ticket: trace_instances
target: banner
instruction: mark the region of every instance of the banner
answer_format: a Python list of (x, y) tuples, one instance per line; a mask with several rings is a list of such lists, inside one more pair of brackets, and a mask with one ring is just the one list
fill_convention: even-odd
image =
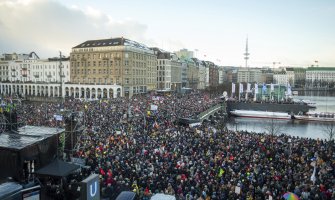
[(266, 83), (263, 83), (262, 90), (263, 93), (266, 93), (267, 92), (267, 88), (265, 84)]
[(274, 86), (271, 82), (271, 91), (274, 91)]
[(250, 92), (251, 90), (251, 84), (249, 83), (247, 83), (247, 92)]
[(152, 96), (152, 100), (155, 101), (159, 101), (160, 99), (160, 97), (158, 96)]
[(61, 115), (54, 115), (54, 119), (57, 121), (63, 121), (63, 116)]
[(258, 85), (259, 84), (255, 83), (255, 94), (258, 94)]
[(158, 110), (158, 106), (156, 105), (151, 105), (150, 111), (151, 110), (153, 111)]
[(287, 95), (292, 95), (292, 92), (290, 84), (288, 82), (287, 91)]
[(241, 82), (239, 85), (239, 92), (242, 93), (243, 93), (243, 84)]
[(232, 83), (232, 93), (235, 93), (235, 85), (236, 84)]

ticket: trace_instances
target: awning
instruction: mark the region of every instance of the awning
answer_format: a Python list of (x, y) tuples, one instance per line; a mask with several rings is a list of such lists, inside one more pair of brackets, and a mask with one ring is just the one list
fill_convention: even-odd
[(35, 170), (35, 174), (52, 176), (63, 177), (67, 176), (80, 167), (79, 165), (68, 163), (60, 160), (56, 160), (54, 161), (48, 165), (36, 171)]

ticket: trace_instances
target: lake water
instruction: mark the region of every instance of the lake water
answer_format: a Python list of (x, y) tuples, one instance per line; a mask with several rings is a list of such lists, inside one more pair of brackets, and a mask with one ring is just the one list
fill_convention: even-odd
[[(275, 120), (276, 126), (281, 126), (281, 132), (294, 136), (304, 137), (311, 138), (322, 138), (322, 139), (326, 138), (325, 128), (329, 122), (310, 122), (294, 120)], [(325, 91), (309, 91), (301, 94), (306, 96), (295, 96), (294, 99), (300, 99), (309, 100), (316, 103), (317, 109), (312, 109), (309, 111), (318, 112), (330, 112), (335, 113), (335, 92), (330, 93)], [(269, 127), (272, 122), (269, 120), (260, 119), (252, 118), (238, 118), (231, 117), (227, 123), (228, 129), (235, 130), (243, 130), (255, 132), (266, 132), (266, 127)], [(330, 96), (323, 96), (328, 95)]]

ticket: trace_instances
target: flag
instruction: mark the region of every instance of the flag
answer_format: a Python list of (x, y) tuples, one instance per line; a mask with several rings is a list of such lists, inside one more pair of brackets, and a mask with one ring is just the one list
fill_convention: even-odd
[(235, 85), (236, 84), (232, 83), (232, 93), (235, 93)]
[(100, 169), (100, 174), (104, 176), (106, 174), (104, 170), (101, 168)]
[(221, 167), (218, 175), (218, 177), (222, 177), (223, 173), (224, 175), (224, 171)]
[(263, 83), (262, 90), (263, 93), (266, 93), (267, 92), (267, 88), (265, 84), (266, 83)]
[(258, 94), (258, 85), (259, 84), (255, 83), (255, 94)]
[(239, 85), (239, 92), (242, 93), (243, 93), (243, 84), (241, 82)]
[(155, 123), (153, 125), (154, 128), (158, 129), (159, 127), (158, 123), (157, 122), (156, 120)]
[(271, 82), (271, 91), (274, 91), (274, 86)]
[(250, 90), (251, 87), (251, 84), (249, 83), (247, 83), (247, 92), (250, 92), (251, 88)]
[(287, 90), (287, 95), (292, 95), (292, 93), (290, 83), (288, 83)]
[(315, 164), (314, 169), (311, 177), (311, 181), (314, 183), (312, 184), (315, 184), (316, 178), (316, 166)]

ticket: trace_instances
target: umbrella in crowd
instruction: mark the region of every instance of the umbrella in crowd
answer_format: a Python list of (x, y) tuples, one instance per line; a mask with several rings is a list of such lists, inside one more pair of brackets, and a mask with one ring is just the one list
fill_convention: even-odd
[(284, 194), (283, 197), (287, 200), (299, 200), (299, 197), (295, 194), (291, 192), (288, 192)]

